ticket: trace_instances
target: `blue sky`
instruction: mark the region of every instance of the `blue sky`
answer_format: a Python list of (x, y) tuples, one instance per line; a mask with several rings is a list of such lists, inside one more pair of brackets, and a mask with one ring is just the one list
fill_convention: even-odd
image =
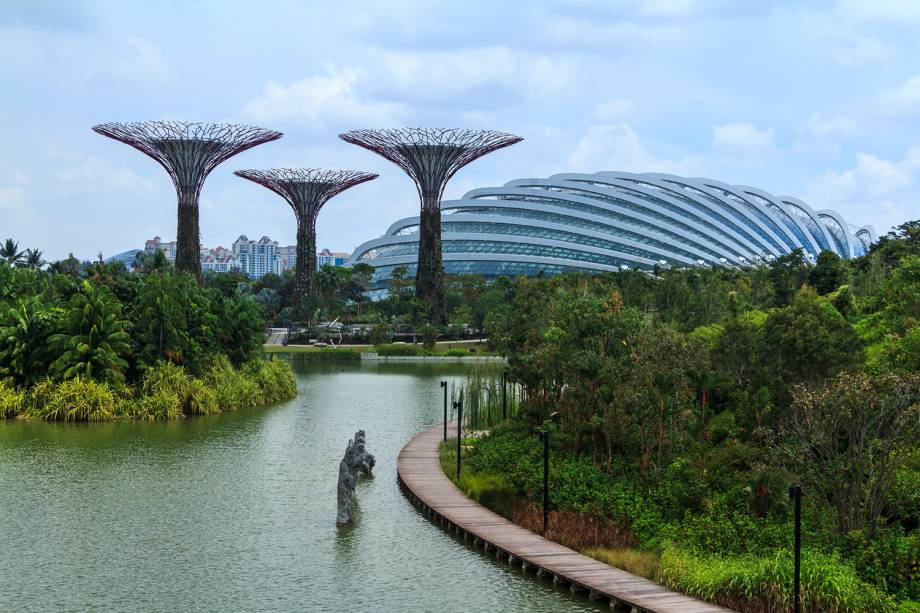
[(920, 214), (920, 2), (905, 0), (848, 0), (804, 3), (686, 0), (527, 2), (373, 2), (95, 1), (0, 0), (0, 113), (5, 127), (0, 142), (0, 239), (10, 236), (50, 257), (109, 255), (140, 246), (152, 235), (175, 238), (175, 193), (164, 170), (136, 150), (94, 134), (89, 127), (99, 122), (156, 119), (241, 122), (284, 131), (283, 139), (250, 150), (218, 167), (204, 186), (201, 211), (202, 240), (206, 246), (228, 245), (240, 234), (294, 242), (294, 215), (275, 194), (232, 175), (233, 169), (299, 166), (378, 171), (380, 179), (354, 188), (326, 204), (318, 223), (318, 246), (346, 251), (382, 233), (392, 221), (418, 211), (413, 184), (396, 167), (366, 151), (337, 140), (338, 133), (352, 128), (414, 125), (503, 129), (524, 136), (524, 142), (479, 160), (457, 174), (445, 196), (457, 197), (470, 188), (559, 172), (615, 170), (671, 172), (757, 186), (771, 192), (801, 197), (815, 208), (835, 208), (853, 225), (873, 224), (880, 233)]

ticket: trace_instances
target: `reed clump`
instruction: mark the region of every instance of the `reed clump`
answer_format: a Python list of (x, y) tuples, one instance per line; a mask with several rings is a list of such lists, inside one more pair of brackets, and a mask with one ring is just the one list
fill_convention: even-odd
[(19, 391), (8, 385), (0, 381), (0, 419), (16, 416), (23, 411), (24, 399), (24, 393)]
[(518, 415), (520, 410), (522, 395), (522, 387), (509, 379), (505, 379), (503, 391), (503, 379), (504, 365), (484, 363), (475, 366), (459, 385), (452, 386), (451, 391), (452, 400), (456, 401), (463, 397), (463, 427), (473, 430), (488, 430), (505, 419)]

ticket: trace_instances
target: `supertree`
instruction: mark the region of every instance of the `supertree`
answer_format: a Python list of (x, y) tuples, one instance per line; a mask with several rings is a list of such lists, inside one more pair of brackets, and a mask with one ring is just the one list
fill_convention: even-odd
[(498, 131), (455, 129), (406, 128), (382, 130), (354, 130), (339, 136), (344, 141), (361, 146), (378, 154), (402, 168), (414, 181), (421, 200), (418, 261), (415, 283), (416, 294), (427, 307), (430, 323), (446, 324), (447, 316), (443, 293), (443, 274), (441, 232), (441, 200), (446, 183), (460, 168), (493, 151), (520, 142), (521, 137)]
[(273, 191), (286, 200), (293, 210), (297, 224), (297, 248), (294, 284), (294, 298), (297, 316), (302, 316), (306, 298), (314, 293), (314, 278), (316, 267), (316, 234), (315, 225), (318, 214), (326, 202), (338, 194), (356, 185), (377, 178), (377, 174), (349, 170), (295, 169), (244, 170), (234, 171), (236, 175), (259, 184)]
[(230, 124), (197, 123), (177, 121), (149, 121), (130, 123), (106, 123), (92, 127), (95, 132), (132, 146), (155, 160), (166, 169), (174, 184), (178, 198), (177, 249), (175, 266), (177, 270), (191, 273), (200, 278), (199, 196), (205, 179), (216, 166), (233, 156), (254, 146), (280, 138), (282, 133), (255, 127)]

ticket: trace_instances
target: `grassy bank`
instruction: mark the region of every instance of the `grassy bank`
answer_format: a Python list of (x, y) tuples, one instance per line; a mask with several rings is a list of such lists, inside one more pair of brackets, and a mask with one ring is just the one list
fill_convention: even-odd
[(296, 383), (290, 365), (282, 360), (254, 360), (237, 369), (224, 357), (215, 357), (200, 376), (192, 376), (183, 368), (168, 362), (162, 362), (146, 370), (136, 385), (119, 385), (98, 381), (81, 376), (58, 382), (48, 378), (20, 391), (0, 382), (0, 418), (32, 418), (50, 421), (89, 422), (108, 421), (116, 419), (137, 419), (150, 420), (173, 419), (188, 415), (212, 414), (271, 403), (296, 396)]
[[(685, 494), (676, 480), (652, 491), (643, 488), (620, 470), (602, 471), (588, 458), (569, 455), (563, 448), (552, 448), (550, 538), (597, 559), (691, 595), (743, 611), (791, 611), (792, 557), (788, 549), (792, 530), (787, 509), (762, 518), (753, 518), (743, 510), (748, 493), (741, 490), (703, 500), (701, 511), (674, 516), (668, 510), (674, 498)], [(463, 465), (459, 481), (455, 479), (456, 442), (441, 444), (441, 467), (469, 497), (534, 532), (539, 532), (543, 517), (536, 501), (541, 500), (542, 482), (541, 448), (535, 434), (520, 426), (499, 426), (484, 438), (464, 440)], [(803, 557), (803, 592), (806, 611), (920, 611), (915, 601), (899, 600), (868, 581), (869, 565), (842, 556), (834, 547), (818, 546), (828, 539), (820, 520), (806, 511), (805, 550)], [(913, 569), (907, 552), (902, 585), (889, 585), (890, 591), (907, 591)], [(915, 539), (901, 542), (902, 551), (917, 547)]]
[(294, 354), (308, 356), (322, 356), (315, 359), (336, 359), (329, 356), (347, 356), (352, 353), (357, 357), (360, 353), (369, 352), (376, 353), (382, 356), (448, 356), (452, 357), (467, 356), (493, 356), (501, 354), (488, 350), (485, 344), (469, 342), (454, 343), (446, 342), (438, 342), (433, 349), (427, 349), (421, 344), (390, 343), (377, 345), (347, 345), (336, 348), (305, 345), (263, 345), (263, 353), (273, 353)]
[(341, 348), (337, 349), (329, 348), (320, 348), (293, 346), (284, 347), (282, 346), (265, 346), (263, 351), (264, 355), (274, 355), (295, 361), (330, 361), (334, 362), (351, 361), (360, 361), (360, 351), (355, 350), (348, 348)]

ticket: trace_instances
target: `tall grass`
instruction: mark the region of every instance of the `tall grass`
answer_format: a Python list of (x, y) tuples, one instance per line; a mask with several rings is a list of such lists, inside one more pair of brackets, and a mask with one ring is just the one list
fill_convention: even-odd
[[(790, 551), (779, 551), (769, 557), (741, 556), (698, 556), (669, 546), (663, 553), (659, 573), (662, 582), (684, 593), (739, 610), (754, 612), (792, 611), (792, 599), (790, 587), (793, 582), (793, 557)], [(827, 613), (893, 611), (897, 606), (893, 599), (859, 579), (855, 570), (837, 557), (806, 549), (802, 556), (802, 585), (803, 609), (807, 611), (821, 611)]]
[(49, 421), (107, 421), (116, 418), (116, 398), (111, 389), (106, 383), (79, 376), (56, 385), (49, 393), (44, 389), (42, 397), (37, 397), (29, 409), (30, 415)]
[(661, 561), (659, 555), (654, 552), (631, 548), (590, 547), (582, 550), (582, 553), (607, 564), (653, 581), (657, 580)]
[(24, 393), (16, 390), (0, 380), (0, 419), (4, 419), (9, 417), (13, 417), (21, 413), (24, 409)]
[(503, 408), (502, 387), (502, 372), (506, 369), (504, 365), (484, 363), (476, 365), (460, 384), (451, 386), (451, 417), (454, 418), (453, 402), (458, 400), (462, 393), (463, 403), (463, 427), (470, 430), (481, 430), (490, 429), (507, 417), (511, 417), (519, 414), (522, 395), (522, 386), (509, 380), (506, 383), (506, 408)]

